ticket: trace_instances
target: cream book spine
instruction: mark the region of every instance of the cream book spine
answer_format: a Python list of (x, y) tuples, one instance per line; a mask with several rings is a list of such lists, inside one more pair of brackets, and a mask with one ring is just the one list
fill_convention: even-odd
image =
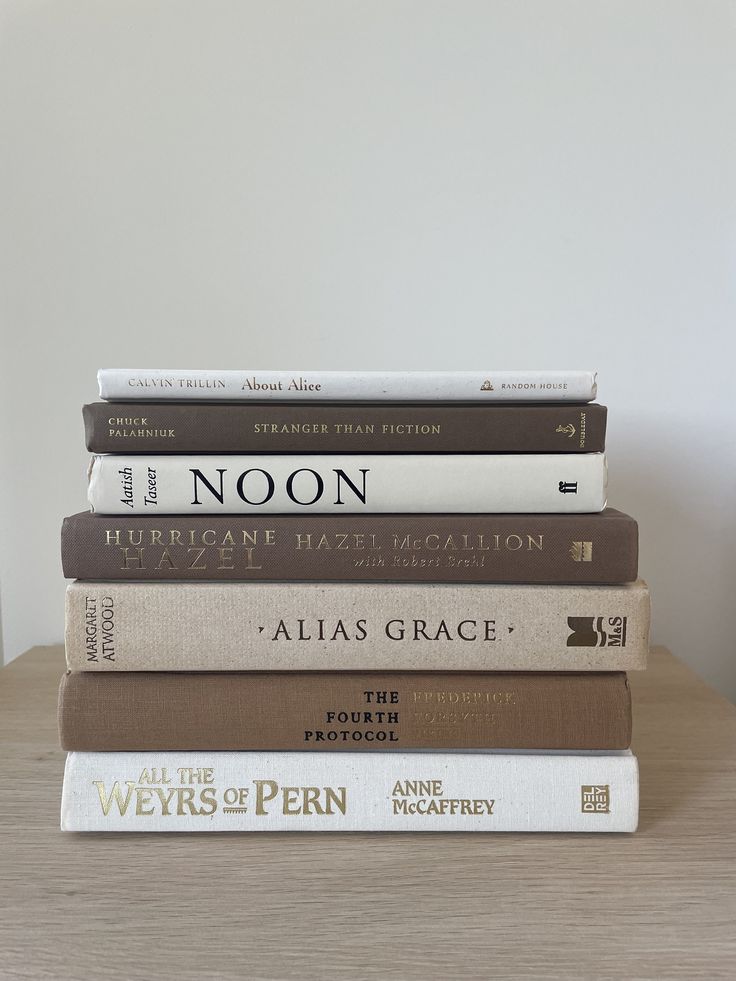
[(635, 832), (638, 818), (638, 773), (636, 760), (628, 750), (616, 753), (585, 753), (571, 754), (510, 752), (327, 753), (312, 752), (70, 753), (67, 758), (62, 795), (61, 828), (65, 831), (201, 832), (248, 831), (616, 832)]
[(217, 455), (105, 455), (92, 457), (87, 498), (93, 511), (105, 514), (262, 513), (496, 513), (587, 513), (603, 511), (606, 504), (607, 470), (603, 453), (553, 454), (443, 454), (379, 455), (345, 454)]
[(308, 371), (149, 369), (106, 368), (98, 371), (99, 395), (104, 400), (174, 400), (333, 401), (555, 401), (590, 402), (597, 394), (596, 372), (587, 370), (532, 371), (528, 370), (476, 371)]
[(66, 661), (70, 670), (117, 671), (312, 670), (621, 671), (645, 668), (649, 630), (649, 592), (642, 580), (632, 584), (603, 586), (472, 584), (217, 582), (75, 582), (66, 587)]

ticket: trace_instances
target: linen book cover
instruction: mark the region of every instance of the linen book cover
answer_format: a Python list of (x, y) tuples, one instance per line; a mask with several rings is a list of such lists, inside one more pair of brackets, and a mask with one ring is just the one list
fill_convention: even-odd
[(99, 395), (106, 400), (167, 399), (239, 400), (244, 399), (285, 401), (306, 400), (380, 400), (435, 401), (452, 400), (492, 402), (510, 400), (589, 402), (596, 397), (596, 372), (573, 370), (547, 371), (302, 371), (142, 369), (110, 368), (98, 371)]
[(634, 519), (609, 507), (599, 514), (385, 515), (212, 515), (108, 516), (84, 512), (64, 519), (61, 538), (62, 562), (65, 578), (92, 580), (271, 580), (558, 583), (621, 583), (636, 580), (638, 568), (638, 526)]
[(629, 747), (631, 734), (631, 700), (625, 673), (599, 673), (303, 672), (86, 672), (66, 673), (59, 689), (59, 729), (62, 748), (69, 750), (108, 751), (151, 750), (334, 750), (338, 751), (416, 749), (621, 749)]
[(630, 670), (644, 667), (648, 648), (649, 596), (645, 582), (613, 586), (551, 586), (466, 584), (214, 582), (190, 583), (73, 582), (66, 590), (66, 639), (67, 666), (73, 670), (119, 671), (256, 670), (482, 670), (581, 671)]
[(255, 403), (168, 402), (99, 402), (83, 406), (87, 449), (97, 453), (167, 453), (336, 452), (340, 453), (475, 452), (599, 452), (605, 449), (606, 407), (595, 404), (553, 403), (501, 403), (489, 406), (481, 403)]
[(638, 774), (636, 760), (628, 750), (618, 753), (506, 753), (493, 753), (367, 753), (70, 753), (67, 758), (61, 805), (61, 828), (67, 831), (526, 831), (633, 832), (638, 820)]
[(237, 513), (512, 512), (600, 512), (606, 505), (606, 461), (602, 453), (552, 454), (356, 454), (168, 455), (106, 455), (92, 457), (87, 498), (93, 510), (104, 514)]

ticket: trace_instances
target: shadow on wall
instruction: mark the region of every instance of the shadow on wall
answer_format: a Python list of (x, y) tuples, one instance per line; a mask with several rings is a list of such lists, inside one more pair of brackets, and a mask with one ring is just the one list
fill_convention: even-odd
[(697, 472), (682, 455), (689, 441), (679, 436), (679, 447), (657, 428), (647, 432), (637, 425), (637, 441), (621, 453), (616, 447), (609, 452), (609, 505), (631, 513), (639, 522), (640, 548), (639, 568), (641, 577), (648, 581), (652, 596), (652, 643), (664, 644), (700, 675), (736, 702), (736, 639), (732, 628), (736, 580), (736, 524), (731, 503), (711, 496), (711, 488), (724, 487), (723, 446), (706, 453), (701, 444)]

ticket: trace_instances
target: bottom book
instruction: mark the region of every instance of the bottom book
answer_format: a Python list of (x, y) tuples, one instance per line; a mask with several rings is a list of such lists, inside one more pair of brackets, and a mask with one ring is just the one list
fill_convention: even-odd
[(635, 832), (638, 818), (638, 770), (636, 758), (628, 752), (415, 752), (361, 753), (277, 752), (108, 753), (72, 752), (67, 757), (62, 798), (61, 829), (68, 831), (216, 831), (442, 831)]

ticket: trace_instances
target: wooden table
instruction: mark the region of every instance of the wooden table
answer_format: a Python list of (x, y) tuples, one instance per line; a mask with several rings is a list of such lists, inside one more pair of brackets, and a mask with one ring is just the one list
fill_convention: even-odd
[(63, 667), (62, 648), (35, 648), (0, 672), (0, 977), (4, 979), (197, 979), (323, 979), (652, 978), (714, 979), (736, 977), (736, 710), (663, 649), (653, 651), (649, 672), (633, 675), (636, 745), (641, 767), (641, 825), (636, 835), (392, 834), (71, 835), (58, 832), (63, 755), (56, 745), (55, 692)]

